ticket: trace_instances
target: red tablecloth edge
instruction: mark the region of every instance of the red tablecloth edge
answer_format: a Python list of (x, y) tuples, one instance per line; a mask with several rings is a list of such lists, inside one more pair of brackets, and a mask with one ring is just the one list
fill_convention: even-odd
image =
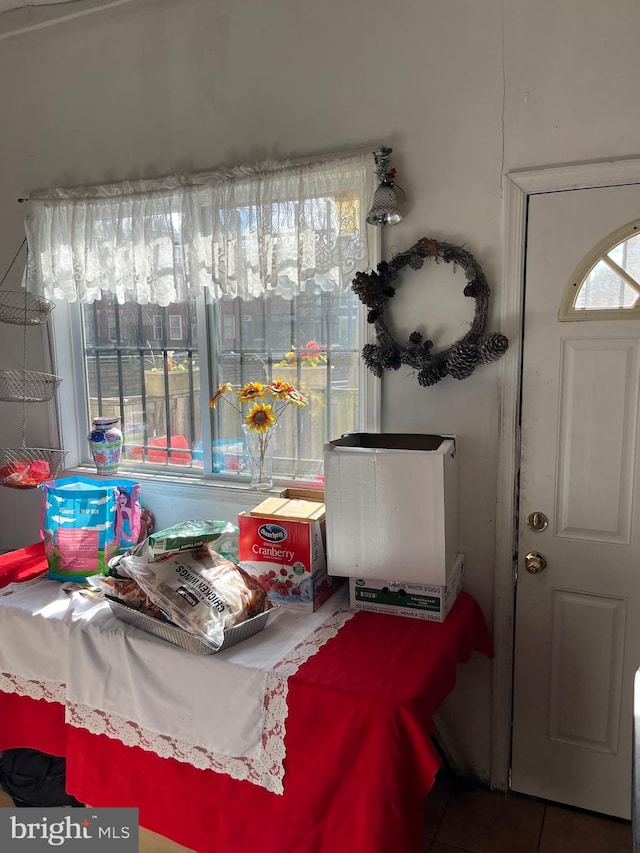
[(49, 754), (62, 757), (66, 756), (67, 740), (64, 718), (65, 714), (65, 706), (57, 702), (50, 702), (12, 693), (1, 693), (2, 723), (0, 727), (0, 751), (10, 749), (23, 748), (36, 749)]
[(44, 542), (40, 541), (21, 549), (0, 555), (0, 588), (12, 583), (26, 581), (46, 572), (48, 568), (44, 547)]

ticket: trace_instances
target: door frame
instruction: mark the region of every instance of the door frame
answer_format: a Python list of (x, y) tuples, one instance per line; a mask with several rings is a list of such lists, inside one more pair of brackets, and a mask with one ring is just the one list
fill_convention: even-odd
[(522, 335), (524, 320), (524, 291), (528, 206), (530, 197), (544, 193), (612, 186), (640, 184), (640, 157), (602, 160), (506, 172), (502, 210), (504, 239), (503, 280), (500, 306), (501, 330), (510, 340), (507, 356), (500, 361), (500, 406), (498, 448), (493, 635), (495, 654), (492, 676), (491, 751), (490, 785), (493, 790), (508, 791), (510, 778), (515, 609), (515, 586), (517, 559), (517, 485), (519, 470), (520, 432), (519, 418), (522, 386)]

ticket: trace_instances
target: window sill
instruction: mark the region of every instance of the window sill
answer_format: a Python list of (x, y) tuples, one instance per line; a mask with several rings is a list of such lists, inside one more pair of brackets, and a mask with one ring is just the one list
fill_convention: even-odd
[[(112, 479), (122, 478), (139, 482), (142, 488), (142, 502), (151, 508), (156, 499), (176, 501), (187, 500), (206, 500), (209, 506), (219, 503), (230, 504), (249, 509), (253, 508), (265, 498), (271, 495), (279, 495), (283, 488), (295, 487), (297, 481), (284, 481), (275, 484), (271, 490), (259, 491), (251, 488), (248, 484), (231, 482), (218, 479), (192, 476), (188, 474), (168, 472), (161, 469), (142, 471), (121, 467)], [(94, 467), (90, 465), (80, 465), (65, 470), (64, 476), (78, 475), (99, 480)]]

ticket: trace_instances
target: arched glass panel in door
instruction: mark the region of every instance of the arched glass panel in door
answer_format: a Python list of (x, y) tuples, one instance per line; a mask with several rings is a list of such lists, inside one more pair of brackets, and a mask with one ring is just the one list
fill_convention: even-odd
[(618, 317), (640, 318), (640, 219), (624, 226), (606, 237), (586, 255), (576, 269), (567, 287), (559, 313), (559, 321), (611, 319), (614, 312)]

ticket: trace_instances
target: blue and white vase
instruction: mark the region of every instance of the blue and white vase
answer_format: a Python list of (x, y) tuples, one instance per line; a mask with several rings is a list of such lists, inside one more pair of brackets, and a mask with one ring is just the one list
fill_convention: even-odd
[(120, 417), (95, 417), (92, 422), (92, 428), (88, 438), (91, 452), (98, 475), (110, 477), (118, 471), (121, 456), (123, 441), (123, 435), (118, 426)]

